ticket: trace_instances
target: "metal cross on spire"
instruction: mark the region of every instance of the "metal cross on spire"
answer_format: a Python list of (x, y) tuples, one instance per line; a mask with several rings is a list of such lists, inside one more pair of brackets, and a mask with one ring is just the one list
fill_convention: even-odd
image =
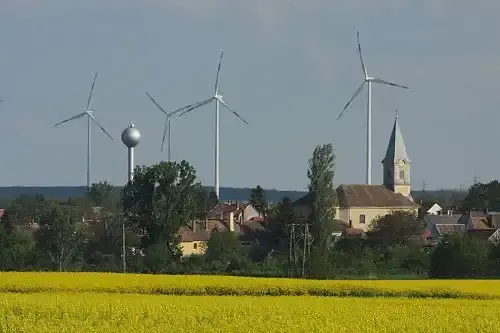
[(395, 119), (398, 119), (398, 109), (395, 109)]

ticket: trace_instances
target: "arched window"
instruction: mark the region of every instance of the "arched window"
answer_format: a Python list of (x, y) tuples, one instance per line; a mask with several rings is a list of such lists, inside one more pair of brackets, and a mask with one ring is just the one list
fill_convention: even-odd
[(365, 214), (360, 214), (359, 219), (359, 223), (361, 224), (365, 224), (365, 220), (366, 218)]

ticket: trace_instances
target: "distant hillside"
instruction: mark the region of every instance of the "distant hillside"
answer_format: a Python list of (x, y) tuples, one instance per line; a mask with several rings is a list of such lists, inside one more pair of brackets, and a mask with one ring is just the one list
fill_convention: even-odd
[[(15, 186), (13, 187), (0, 187), (0, 209), (7, 205), (13, 199), (22, 195), (33, 195), (40, 194), (47, 198), (54, 199), (64, 200), (70, 197), (76, 198), (84, 196), (86, 191), (84, 186)], [(416, 202), (425, 201), (431, 201), (438, 202), (445, 204), (452, 202), (460, 201), (464, 199), (466, 192), (461, 192), (457, 190), (431, 190), (427, 191), (412, 191), (412, 195)], [(250, 199), (251, 188), (242, 188), (220, 187), (220, 197), (222, 201), (245, 201)], [(277, 202), (287, 196), (293, 201), (308, 193), (304, 191), (298, 191), (266, 189), (266, 196), (269, 202)], [(211, 187), (206, 187), (207, 190), (211, 190)]]
[[(40, 186), (15, 186), (13, 187), (0, 187), (0, 197), (7, 198), (15, 198), (24, 195), (34, 195), (39, 194), (51, 199), (66, 199), (70, 197), (76, 198), (84, 196), (86, 192), (86, 188), (83, 186), (48, 186), (44, 187)], [(251, 191), (251, 188), (242, 188), (220, 187), (220, 199), (223, 201), (242, 201), (249, 200)], [(290, 199), (295, 200), (306, 194), (306, 192), (298, 191), (284, 191), (271, 189), (269, 190), (265, 190), (267, 200), (271, 202), (277, 202), (287, 195)], [(205, 189), (209, 190), (212, 188), (207, 188)]]

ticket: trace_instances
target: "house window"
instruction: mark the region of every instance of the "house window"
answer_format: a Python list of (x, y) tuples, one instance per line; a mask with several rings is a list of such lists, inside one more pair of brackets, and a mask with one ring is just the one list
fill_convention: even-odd
[(193, 249), (195, 249), (196, 251), (197, 247), (198, 243), (197, 245), (196, 241), (193, 245)]
[(365, 220), (366, 218), (365, 214), (360, 214), (359, 219), (359, 223), (361, 224), (365, 224)]
[(402, 180), (404, 180), (405, 176), (405, 174), (404, 170), (400, 170), (399, 173), (399, 178)]

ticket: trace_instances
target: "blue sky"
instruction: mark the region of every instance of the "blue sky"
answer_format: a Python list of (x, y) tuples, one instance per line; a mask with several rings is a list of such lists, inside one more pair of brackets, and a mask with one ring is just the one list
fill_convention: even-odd
[[(335, 119), (362, 79), (362, 72), (356, 52), (356, 29), (360, 30), (362, 47), (369, 74), (410, 86), (410, 92), (383, 86), (373, 87), (373, 183), (382, 182), (381, 165), (392, 127), (395, 108), (399, 109), (400, 123), (412, 164), (412, 181), (414, 188), (421, 188), (424, 180), (429, 188), (455, 188), (469, 186), (474, 176), (485, 182), (498, 176), (500, 157), (496, 152), (499, 140), (500, 68), (499, 2), (487, 0), (475, 2), (461, 0), (419, 1), (383, 0), (375, 1), (219, 0), (119, 0), (26, 0), (22, 1), (0, 0), (0, 96), (6, 100), (0, 105), (3, 164), (0, 179), (1, 185), (84, 185), (86, 172), (86, 123), (82, 119), (54, 129), (54, 123), (84, 110), (93, 71), (99, 71), (93, 102), (96, 117), (116, 138), (112, 142), (93, 127), (92, 179), (122, 184), (126, 181), (126, 150), (120, 140), (121, 132), (132, 119), (144, 136), (136, 151), (137, 164), (151, 164), (167, 158), (160, 148), (164, 117), (144, 95), (147, 90), (168, 110), (208, 97), (212, 94), (217, 60), (222, 47), (225, 51), (220, 87), (226, 101), (251, 123), (247, 127), (228, 112), (221, 112), (220, 186), (244, 186), (301, 190), (307, 186), (306, 167), (315, 145), (332, 142), (337, 152), (337, 183), (364, 183), (366, 94), (361, 95), (341, 121)], [(209, 105), (172, 122), (172, 158), (189, 160), (195, 167), (202, 182), (213, 185), (214, 111)]]

